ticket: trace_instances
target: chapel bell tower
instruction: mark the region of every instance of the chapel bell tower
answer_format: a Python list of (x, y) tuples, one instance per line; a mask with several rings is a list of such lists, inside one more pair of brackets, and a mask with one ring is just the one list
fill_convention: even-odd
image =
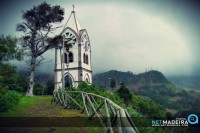
[(78, 86), (80, 82), (84, 81), (90, 84), (92, 83), (92, 78), (91, 57), (91, 46), (88, 34), (86, 30), (81, 28), (77, 18), (76, 17), (75, 12), (73, 9), (70, 16), (64, 29), (60, 35), (62, 36), (62, 45), (61, 43), (59, 48), (55, 48), (55, 89), (56, 90), (63, 87), (76, 87)]

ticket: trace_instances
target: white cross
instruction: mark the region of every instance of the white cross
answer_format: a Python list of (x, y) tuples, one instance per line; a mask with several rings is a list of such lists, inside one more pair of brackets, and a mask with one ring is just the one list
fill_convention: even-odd
[(73, 3), (72, 7), (73, 5), (73, 12), (75, 7)]

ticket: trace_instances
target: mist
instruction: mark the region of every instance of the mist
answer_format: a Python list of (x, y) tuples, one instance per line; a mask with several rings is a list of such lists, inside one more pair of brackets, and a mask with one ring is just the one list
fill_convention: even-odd
[[(192, 1), (190, 3), (186, 1), (181, 2), (177, 1), (160, 2), (162, 1), (141, 1), (143, 2), (133, 1), (115, 2), (113, 1), (108, 3), (104, 2), (99, 2), (97, 3), (89, 1), (85, 3), (57, 1), (58, 2), (51, 1), (47, 1), (53, 5), (57, 4), (65, 8), (65, 19), (61, 25), (65, 24), (69, 16), (72, 9), (71, 5), (75, 4), (75, 10), (81, 27), (87, 30), (90, 38), (92, 50), (92, 66), (94, 74), (114, 69), (121, 71), (131, 71), (134, 73), (138, 73), (153, 69), (160, 71), (169, 76), (180, 75), (196, 75), (200, 74), (199, 70), (200, 66), (199, 62), (200, 52), (199, 54), (200, 43), (200, 39), (198, 36), (200, 33), (200, 28), (198, 24), (200, 23), (200, 16), (198, 13), (200, 5), (198, 2)], [(14, 8), (16, 15), (15, 21), (1, 24), (1, 34), (11, 34), (20, 35), (14, 32), (16, 30), (7, 27), (15, 27), (20, 20), (21, 10), (31, 8), (33, 4), (37, 5), (41, 2), (39, 0), (35, 3), (24, 3), (24, 6), (16, 6), (19, 8)], [(40, 65), (39, 69), (44, 72), (53, 72), (54, 68), (54, 50), (50, 50), (43, 56), (46, 58), (45, 63)], [(62, 29), (58, 29), (54, 34), (59, 34)], [(4, 21), (8, 20), (10, 15), (7, 15)], [(21, 66), (25, 66), (23, 63)]]

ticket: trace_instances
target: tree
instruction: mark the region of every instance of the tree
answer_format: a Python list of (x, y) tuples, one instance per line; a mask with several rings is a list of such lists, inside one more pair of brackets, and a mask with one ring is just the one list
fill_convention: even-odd
[(47, 93), (48, 95), (52, 95), (53, 93), (54, 88), (54, 84), (53, 81), (49, 80), (50, 81), (47, 81), (46, 85)]
[(18, 47), (17, 46), (17, 38), (13, 37), (9, 35), (6, 36), (2, 35), (0, 37), (0, 94), (3, 94), (9, 90), (16, 90), (21, 91), (24, 89), (26, 83), (24, 79), (23, 82), (23, 87), (21, 84), (22, 82), (18, 80), (23, 77), (22, 76), (17, 74), (16, 69), (16, 67), (6, 62), (7, 61), (15, 59), (20, 60), (23, 58), (23, 50)]
[(112, 89), (116, 87), (116, 80), (115, 79), (111, 79), (110, 82), (110, 86)]
[(28, 72), (29, 70), (29, 87), (27, 91), (26, 95), (31, 96), (33, 95), (34, 79), (34, 75), (36, 67), (36, 66), (40, 64), (43, 59), (42, 54), (46, 52), (46, 51), (55, 47), (56, 46), (52, 43), (48, 43), (48, 41), (50, 33), (58, 27), (53, 27), (54, 22), (55, 23), (63, 21), (64, 9), (59, 6), (51, 6), (51, 5), (44, 2), (37, 6), (33, 6), (33, 8), (23, 13), (22, 17), (24, 21), (23, 23), (18, 24), (16, 30), (19, 31), (23, 32), (24, 35), (22, 36), (21, 41), (22, 46), (28, 51), (27, 54), (30, 58), (29, 64), (30, 66)]
[(23, 51), (21, 48), (20, 50), (18, 46), (17, 48), (17, 38), (13, 37), (9, 35), (7, 36), (1, 35), (0, 38), (0, 62), (2, 63), (4, 61), (8, 61), (14, 59), (21, 60), (23, 55)]
[(9, 90), (14, 90), (19, 92), (23, 92), (23, 93), (27, 90), (28, 86), (28, 82), (26, 77), (21, 74), (18, 74), (16, 71), (16, 67), (8, 63), (2, 64), (4, 63), (0, 63), (0, 94), (3, 93), (7, 92)]
[(129, 92), (128, 87), (127, 89), (124, 83), (121, 83), (121, 85), (119, 89), (118, 88), (117, 93), (121, 99), (123, 99), (125, 104), (128, 105), (130, 102), (132, 98), (132, 94)]
[(11, 65), (6, 63), (7, 64), (4, 64), (0, 63), (0, 93), (3, 93), (7, 91), (8, 90), (12, 90), (14, 86), (15, 85), (16, 85), (17, 76), (16, 73), (15, 67)]
[(42, 95), (46, 94), (46, 90), (44, 86), (40, 83), (38, 82), (39, 83), (35, 83), (34, 86), (34, 90), (33, 91), (34, 95)]

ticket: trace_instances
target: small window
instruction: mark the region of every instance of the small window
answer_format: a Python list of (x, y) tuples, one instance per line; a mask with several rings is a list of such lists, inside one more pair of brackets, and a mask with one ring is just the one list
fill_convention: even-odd
[(88, 64), (88, 55), (86, 55), (86, 64)]
[(86, 56), (84, 52), (83, 58), (83, 62), (86, 63)]
[(67, 63), (68, 62), (68, 58), (66, 52), (64, 55), (64, 62)]
[(71, 52), (69, 52), (69, 62), (73, 62), (73, 53)]

